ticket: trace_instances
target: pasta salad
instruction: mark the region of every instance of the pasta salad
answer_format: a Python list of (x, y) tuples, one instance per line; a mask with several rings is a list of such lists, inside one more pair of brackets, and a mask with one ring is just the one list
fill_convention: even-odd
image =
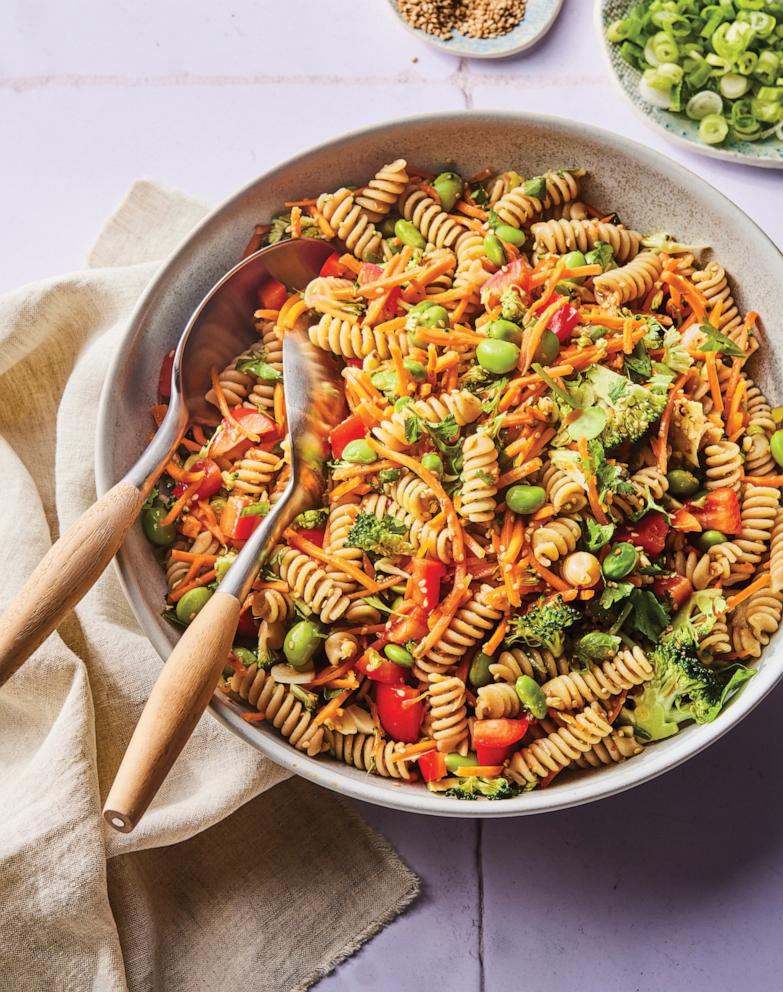
[[(259, 575), (246, 602), (220, 687), (251, 723), (264, 721), (310, 757), (324, 752), (359, 769), (465, 799), (498, 799), (549, 785), (555, 777), (622, 762), (692, 722), (711, 722), (749, 677), (783, 610), (783, 513), (780, 508), (783, 430), (745, 364), (760, 345), (760, 317), (738, 310), (724, 268), (664, 234), (636, 231), (610, 210), (582, 198), (583, 169), (567, 169), (524, 178), (515, 171), (431, 174), (400, 159), (382, 167), (367, 183), (288, 203), (284, 214), (256, 228), (246, 253), (284, 238), (317, 237), (334, 246), (319, 275), (300, 293), (270, 279), (258, 288), (257, 342), (212, 376), (213, 423), (193, 423), (144, 512), (143, 525), (167, 572), (167, 618), (185, 626), (205, 604), (251, 533), (285, 489), (289, 468), (283, 389), (282, 336), (301, 321), (314, 345), (330, 353), (342, 368), (347, 417), (328, 435), (332, 453), (322, 506), (297, 517)], [(157, 420), (165, 413), (171, 366), (163, 365)]]

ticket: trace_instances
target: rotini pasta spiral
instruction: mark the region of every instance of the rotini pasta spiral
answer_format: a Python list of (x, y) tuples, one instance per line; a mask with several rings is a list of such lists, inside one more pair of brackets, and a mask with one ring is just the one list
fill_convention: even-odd
[(525, 194), (523, 185), (513, 188), (497, 201), (494, 208), (499, 217), (507, 224), (518, 227), (525, 225), (531, 218), (549, 208), (577, 198), (579, 190), (578, 180), (583, 173), (582, 169), (573, 171), (549, 172), (542, 177), (545, 183), (545, 192), (542, 199)]
[(244, 457), (234, 464), (233, 473), (234, 477), (232, 490), (257, 496), (265, 493), (284, 463), (283, 459), (272, 453), (258, 448), (249, 450)]
[(389, 342), (392, 336), (397, 343), (403, 355), (407, 355), (409, 351), (409, 342), (408, 335), (403, 333), (387, 334), (370, 327), (362, 326), (348, 319), (343, 319), (324, 314), (316, 325), (311, 326), (307, 332), (312, 343), (323, 350), (330, 351), (345, 358), (365, 358), (376, 352), (381, 359), (390, 358)]
[(640, 647), (636, 646), (631, 649), (624, 649), (618, 652), (615, 657), (599, 665), (592, 665), (583, 670), (576, 670), (558, 677), (544, 684), (543, 688), (549, 708), (558, 710), (583, 708), (586, 704), (599, 700), (606, 700), (611, 696), (641, 684), (651, 678), (655, 670)]
[(392, 757), (404, 749), (404, 745), (389, 741), (383, 741), (372, 735), (360, 733), (349, 735), (330, 732), (330, 753), (339, 760), (358, 769), (384, 777), (406, 780), (410, 779), (410, 771), (405, 761), (391, 762)]
[(390, 417), (372, 430), (373, 434), (385, 445), (396, 451), (406, 450), (412, 443), (406, 435), (405, 423), (412, 412), (430, 423), (441, 423), (450, 415), (454, 416), (458, 426), (462, 427), (476, 420), (481, 412), (481, 401), (467, 390), (453, 390), (436, 397), (430, 397), (416, 401), (401, 410), (394, 411)]
[(476, 433), (469, 436), (464, 445), (464, 463), (462, 475), (462, 487), (458, 510), (461, 516), (473, 523), (487, 522), (494, 518), (496, 505), (497, 482), (499, 475), (497, 450), (493, 441), (485, 432), (480, 429)]
[(264, 714), (264, 719), (278, 730), (297, 749), (311, 756), (317, 755), (325, 748), (324, 728), (313, 722), (312, 716), (287, 686), (275, 681), (266, 670), (251, 664), (243, 675), (235, 674), (228, 682), (229, 690)]
[(535, 741), (512, 756), (507, 767), (507, 773), (512, 780), (521, 785), (534, 786), (542, 779), (565, 768), (611, 734), (612, 728), (603, 710), (596, 702), (578, 714), (563, 713), (561, 717), (565, 725), (544, 738)]
[[(244, 361), (257, 359), (262, 356), (261, 350), (257, 348), (250, 348), (235, 358), (219, 375), (218, 380), (229, 409), (238, 406), (247, 398), (256, 380), (253, 374), (237, 371), (237, 365)], [(205, 394), (205, 399), (214, 406), (218, 408), (218, 400), (215, 392), (212, 388)]]
[(264, 589), (254, 592), (252, 606), (252, 612), (255, 617), (272, 623), (290, 619), (294, 614), (294, 606), (291, 597), (286, 593), (276, 589)]
[(638, 754), (643, 750), (642, 746), (637, 742), (630, 727), (621, 727), (575, 759), (573, 765), (582, 769), (593, 768), (618, 763)]
[(703, 269), (694, 272), (692, 278), (694, 283), (706, 300), (708, 310), (712, 310), (719, 301), (723, 305), (718, 322), (718, 329), (730, 337), (738, 333), (742, 324), (742, 319), (730, 290), (725, 270), (716, 262), (711, 262)]
[(771, 589), (775, 592), (783, 592), (783, 509), (779, 509), (776, 515), (771, 535), (770, 548), (770, 571)]
[(430, 710), (432, 738), (441, 752), (454, 752), (467, 753), (468, 733), (467, 711), (465, 703), (465, 683), (456, 676), (447, 676), (436, 673), (430, 673), (428, 679), (429, 688), (428, 695)]
[(715, 622), (711, 630), (700, 639), (699, 646), (699, 658), (706, 664), (710, 664), (716, 655), (731, 653), (732, 647), (726, 617), (719, 617)]
[(357, 638), (352, 634), (345, 631), (338, 631), (329, 635), (325, 640), (324, 646), (327, 659), (331, 665), (337, 665), (357, 655), (359, 651), (359, 644)]
[(580, 221), (588, 219), (591, 214), (590, 209), (584, 202), (577, 200), (572, 200), (552, 207), (547, 210), (550, 219), (561, 220), (559, 219)]
[(641, 233), (613, 224), (590, 220), (554, 219), (535, 223), (530, 228), (535, 240), (535, 250), (540, 255), (545, 253), (561, 255), (574, 250), (585, 252), (590, 249), (599, 241), (609, 244), (617, 263), (628, 262), (638, 254), (642, 237)]
[(587, 495), (582, 485), (569, 476), (565, 471), (550, 463), (543, 472), (542, 484), (547, 494), (547, 498), (556, 513), (576, 514), (587, 505)]
[(447, 528), (435, 527), (431, 521), (423, 521), (416, 518), (394, 501), (384, 494), (370, 494), (362, 500), (361, 508), (364, 512), (371, 513), (380, 519), (387, 515), (404, 524), (409, 528), (406, 538), (414, 552), (418, 552), (425, 547), (428, 553), (443, 562), (452, 562), (452, 538)]
[(466, 308), (471, 312), (480, 306), (480, 288), (492, 274), (483, 264), (485, 259), (484, 238), (478, 232), (468, 231), (459, 238), (456, 245), (457, 265), (454, 280), (454, 288), (463, 289), (471, 285), (475, 287)]
[(419, 520), (426, 520), (439, 510), (439, 505), (436, 499), (427, 486), (418, 476), (409, 471), (405, 471), (397, 481), (389, 484), (385, 488), (385, 493), (405, 510)]
[(489, 670), (496, 682), (515, 683), (520, 675), (528, 675), (541, 685), (560, 675), (567, 674), (570, 670), (568, 659), (564, 656), (557, 658), (549, 651), (532, 648), (521, 649), (515, 647), (501, 652), (497, 661), (490, 664)]
[(658, 253), (654, 251), (646, 251), (637, 255), (632, 261), (621, 267), (607, 271), (595, 277), (593, 285), (596, 299), (601, 305), (622, 305), (638, 298), (649, 292), (662, 273), (662, 263)]
[(649, 466), (641, 469), (633, 474), (628, 481), (633, 487), (633, 493), (625, 494), (613, 494), (611, 506), (612, 511), (623, 517), (629, 517), (640, 513), (648, 503), (649, 496), (658, 503), (668, 491), (668, 481), (665, 475), (656, 467)]
[(428, 297), (449, 291), (453, 285), (457, 261), (455, 254), (448, 248), (428, 250), (423, 257), (423, 263), (434, 264), (444, 261), (448, 258), (451, 266), (426, 285), (424, 294)]
[(477, 719), (513, 718), (517, 716), (521, 708), (521, 703), (514, 687), (502, 681), (492, 684), (480, 687), (477, 694), (477, 702), (475, 710)]
[[(266, 321), (256, 326), (260, 328), (264, 360), (281, 378), (283, 374), (282, 340), (273, 322)], [(248, 397), (249, 402), (262, 410), (271, 411), (274, 407), (274, 397), (276, 382), (259, 379), (254, 382)]]
[(575, 550), (578, 541), (581, 535), (581, 527), (578, 519), (566, 517), (561, 517), (550, 519), (534, 530), (531, 542), (534, 555), (538, 561), (547, 566)]
[(768, 644), (770, 639), (780, 626), (783, 607), (783, 593), (766, 589), (754, 593), (740, 604), (730, 615), (730, 630), (734, 651), (742, 658), (758, 658), (761, 654), (762, 648)]
[(711, 490), (723, 488), (730, 488), (739, 492), (742, 474), (742, 459), (739, 446), (734, 442), (727, 440), (723, 440), (707, 445), (704, 450), (705, 460), (706, 489)]
[(403, 159), (398, 159), (382, 167), (362, 191), (355, 196), (357, 204), (372, 223), (376, 223), (381, 220), (390, 212), (403, 192), (409, 181), (407, 170), (407, 162)]
[(743, 488), (741, 507), (741, 530), (731, 543), (738, 553), (736, 562), (731, 569), (725, 584), (733, 585), (748, 578), (747, 570), (740, 569), (741, 565), (757, 565), (766, 554), (770, 541), (780, 502), (780, 490), (772, 488), (746, 484)]
[(345, 612), (350, 603), (340, 588), (313, 559), (299, 551), (283, 546), (277, 546), (272, 558), (273, 567), (282, 580), (286, 582), (293, 596), (301, 600), (318, 615), (324, 623), (331, 623), (339, 619)]
[(455, 248), (457, 241), (465, 229), (449, 217), (431, 197), (416, 185), (410, 185), (400, 197), (398, 207), (401, 215), (415, 226), (427, 241), (439, 248)]
[[(347, 501), (330, 507), (327, 549), (333, 557), (355, 566), (361, 564), (363, 555), (361, 549), (347, 546), (348, 535), (355, 522), (360, 509), (359, 504), (353, 501)], [(326, 570), (330, 580), (347, 595), (357, 590), (358, 586), (356, 581), (337, 569), (328, 565)]]
[(380, 257), (381, 235), (362, 208), (355, 201), (352, 192), (344, 187), (332, 194), (324, 194), (318, 198), (317, 205), (319, 210), (336, 233), (338, 238), (345, 243), (346, 247), (360, 259), (370, 261)]
[(493, 606), (488, 605), (487, 598), (492, 590), (490, 585), (483, 584), (455, 614), (448, 628), (433, 649), (423, 658), (417, 658), (414, 667), (414, 674), (423, 681), (432, 673), (442, 673), (457, 662), (467, 650), (471, 647), (497, 623), (502, 612)]
[[(169, 591), (173, 591), (185, 578), (190, 568), (190, 562), (177, 560), (169, 553), (166, 569), (167, 584)], [(195, 555), (212, 555), (218, 553), (220, 545), (208, 529), (199, 533), (194, 540), (189, 550)]]

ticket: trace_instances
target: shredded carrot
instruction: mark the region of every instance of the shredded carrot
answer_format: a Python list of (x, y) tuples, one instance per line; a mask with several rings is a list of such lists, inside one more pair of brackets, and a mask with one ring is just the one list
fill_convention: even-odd
[(396, 378), (395, 392), (398, 397), (403, 397), (408, 395), (411, 391), (410, 387), (412, 380), (409, 372), (404, 363), (401, 348), (396, 340), (390, 338), (389, 343), (389, 351), (393, 362)]
[(342, 678), (352, 671), (355, 659), (351, 659), (346, 661), (339, 665), (326, 667), (311, 681), (306, 684), (308, 688), (314, 688), (323, 685), (332, 680)]
[(374, 589), (378, 584), (359, 568), (351, 563), (332, 554), (303, 537), (301, 533), (289, 528), (283, 533), (288, 543), (311, 557), (328, 565), (337, 571), (349, 576), (364, 586), (368, 589)]
[(192, 562), (199, 559), (206, 563), (213, 564), (217, 559), (217, 555), (201, 555), (191, 552), (174, 548), (170, 551), (170, 557), (173, 561)]
[(333, 504), (349, 493), (353, 491), (362, 484), (361, 479), (362, 478), (357, 477), (348, 479), (333, 490), (330, 495), (330, 500)]
[(498, 488), (504, 488), (538, 471), (543, 465), (541, 458), (534, 458), (501, 475), (497, 484)]
[(249, 431), (245, 428), (241, 422), (235, 419), (229, 407), (219, 380), (218, 372), (216, 367), (212, 365), (210, 373), (212, 387), (216, 397), (220, 411), (225, 420), (241, 434), (252, 442), (255, 443), (259, 441), (259, 436)]
[(254, 318), (261, 320), (277, 320), (279, 314), (279, 310), (271, 309), (259, 309), (254, 312)]
[(668, 435), (675, 404), (681, 393), (684, 385), (690, 375), (690, 369), (680, 375), (674, 384), (669, 394), (659, 425), (657, 441), (657, 464), (661, 473), (666, 475), (668, 464)]
[(551, 586), (561, 592), (569, 592), (573, 593), (573, 597), (577, 596), (577, 590), (572, 588), (567, 582), (541, 564), (535, 556), (536, 555), (530, 555), (530, 562), (535, 571)]
[(340, 264), (357, 274), (359, 273), (362, 263), (357, 260), (352, 254), (346, 253), (339, 257)]
[(455, 208), (458, 212), (462, 213), (469, 217), (475, 218), (481, 221), (486, 221), (488, 217), (488, 212), (479, 207), (464, 200), (461, 200), (456, 203)]
[(483, 653), (487, 655), (492, 656), (500, 645), (504, 639), (508, 625), (508, 618), (504, 617), (494, 632), (490, 639), (486, 642), (482, 648)]
[(337, 469), (333, 473), (333, 478), (338, 481), (346, 477), (352, 478), (374, 474), (383, 470), (394, 467), (394, 463), (385, 460), (375, 462), (370, 465), (359, 465), (355, 464), (347, 465)]
[(378, 454), (387, 459), (403, 465), (419, 476), (435, 495), (444, 511), (453, 540), (453, 557), (456, 562), (462, 562), (464, 558), (464, 534), (453, 504), (437, 477), (421, 466), (418, 460), (402, 453), (394, 451), (381, 444), (375, 438), (369, 438), (368, 442)]
[(190, 472), (185, 470), (174, 461), (169, 461), (165, 467), (164, 472), (172, 477), (175, 481), (188, 484), (199, 481), (204, 478), (205, 473), (203, 470), (195, 472)]
[(291, 201), (285, 201), (284, 205), (287, 207), (305, 207), (314, 206), (318, 200), (311, 198), (308, 199), (306, 199)]
[[(540, 344), (551, 317), (560, 309), (568, 303), (568, 297), (560, 296), (544, 310), (540, 317), (534, 325), (525, 332), (525, 348), (520, 352), (519, 368), (522, 373), (526, 373), (533, 361), (536, 352)], [(533, 311), (535, 303), (529, 310)]]
[(756, 476), (743, 476), (743, 481), (753, 485), (777, 488), (783, 487), (783, 475), (778, 475)]
[(331, 240), (336, 237), (336, 233), (327, 220), (324, 214), (315, 206), (308, 206), (308, 214), (315, 220), (320, 230), (327, 240)]
[(764, 589), (770, 584), (770, 573), (766, 573), (755, 580), (742, 590), (726, 599), (726, 613), (732, 610), (755, 593)]
[(667, 284), (671, 291), (680, 293), (686, 299), (698, 320), (703, 321), (706, 315), (706, 300), (702, 293), (686, 279), (679, 274), (669, 271), (664, 271), (661, 276), (661, 281)]
[(724, 404), (719, 382), (716, 363), (716, 352), (707, 352), (705, 355), (705, 361), (708, 381), (715, 411), (721, 415), (724, 411)]
[(726, 432), (730, 437), (737, 432), (743, 427), (744, 420), (741, 411), (741, 404), (745, 394), (745, 388), (746, 380), (740, 378), (733, 392), (729, 398), (729, 403), (726, 418)]
[(467, 573), (464, 562), (457, 566), (452, 590), (429, 617), (431, 627), (427, 635), (417, 648), (416, 653), (418, 657), (423, 657), (438, 643), (450, 624), (455, 614), (462, 604), (469, 587), (471, 578)]
[(216, 578), (216, 571), (213, 569), (201, 575), (189, 583), (181, 585), (168, 595), (169, 602), (176, 603), (186, 593), (192, 589), (204, 586), (208, 584)]
[(455, 770), (455, 775), (459, 777), (467, 777), (478, 776), (484, 778), (498, 777), (503, 771), (503, 765), (495, 765), (479, 766), (464, 765), (459, 767)]
[(177, 519), (184, 508), (189, 502), (198, 489), (200, 484), (198, 481), (189, 485), (179, 498), (173, 505), (163, 520), (161, 525), (166, 526), (171, 524)]
[(249, 723), (259, 723), (265, 721), (265, 713), (257, 712), (245, 712), (240, 716), (243, 720)]
[(390, 756), (388, 763), (396, 763), (412, 759), (425, 753), (436, 749), (436, 742), (430, 739), (423, 739)]
[(273, 410), (275, 422), (280, 427), (284, 426), (286, 418), (284, 392), (282, 383), (279, 382), (275, 384), (273, 395)]
[(301, 224), (302, 212), (301, 206), (297, 205), (291, 209), (290, 219), (291, 239), (297, 239), (302, 237), (302, 228)]
[[(404, 581), (403, 576), (397, 575), (383, 581), (377, 582), (375, 588), (372, 592), (376, 593), (392, 587)], [(366, 597), (370, 593), (369, 589), (363, 589), (347, 595), (348, 600), (353, 600)]]
[[(586, 467), (585, 471), (588, 487), (588, 498), (593, 515), (598, 522), (603, 525), (609, 522), (600, 500), (595, 475), (589, 467)], [(577, 442), (577, 449), (583, 464), (589, 466), (590, 462), (590, 457), (588, 443), (586, 438), (580, 437)]]
[(317, 712), (313, 718), (313, 723), (318, 725), (333, 717), (337, 716), (342, 704), (351, 694), (355, 690), (351, 689), (345, 689), (332, 699), (323, 707)]
[(461, 320), (466, 310), (474, 291), (477, 287), (473, 284), (468, 284), (465, 288), (465, 292), (463, 297), (458, 304), (454, 311), (453, 317), (454, 323), (456, 323)]

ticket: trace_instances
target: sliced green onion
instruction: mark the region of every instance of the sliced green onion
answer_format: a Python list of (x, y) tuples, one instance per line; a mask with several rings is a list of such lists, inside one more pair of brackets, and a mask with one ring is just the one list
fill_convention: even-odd
[(741, 98), (747, 91), (750, 84), (747, 77), (733, 73), (728, 73), (721, 78), (719, 84), (719, 88), (722, 95), (730, 100), (735, 100)]
[(686, 106), (686, 113), (688, 117), (694, 120), (700, 120), (709, 115), (721, 114), (723, 110), (723, 102), (719, 94), (713, 91), (704, 90), (691, 97)]
[(710, 114), (702, 119), (699, 128), (699, 136), (702, 141), (707, 144), (718, 144), (724, 141), (728, 134), (728, 123), (721, 115), (715, 114)]
[(622, 19), (612, 22), (607, 29), (607, 39), (613, 43), (618, 43), (628, 38), (627, 27), (627, 21)]

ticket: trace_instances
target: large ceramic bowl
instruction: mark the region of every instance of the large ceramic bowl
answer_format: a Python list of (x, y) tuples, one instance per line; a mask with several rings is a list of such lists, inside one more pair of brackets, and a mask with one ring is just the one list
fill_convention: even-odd
[[(781, 353), (776, 343), (783, 310), (783, 265), (780, 253), (748, 217), (700, 178), (658, 154), (614, 134), (568, 121), (523, 114), (464, 113), (422, 117), (378, 126), (324, 144), (264, 174), (216, 209), (177, 250), (146, 292), (135, 311), (104, 388), (98, 428), (96, 469), (99, 490), (104, 493), (136, 459), (146, 436), (162, 356), (172, 347), (192, 310), (217, 279), (237, 261), (254, 225), (280, 211), (284, 202), (350, 183), (362, 184), (380, 164), (402, 156), (421, 167), (436, 169), (450, 166), (469, 176), (489, 164), (512, 167), (525, 175), (578, 164), (590, 171), (585, 183), (586, 198), (643, 231), (670, 231), (691, 243), (708, 244), (735, 279), (739, 305), (761, 310), (770, 340), (757, 369), (761, 382), (780, 403)], [(430, 814), (495, 817), (550, 811), (602, 798), (639, 784), (683, 762), (713, 742), (754, 708), (783, 675), (781, 640), (774, 639), (758, 666), (758, 674), (712, 725), (690, 727), (622, 764), (573, 777), (558, 777), (551, 787), (506, 801), (465, 803), (429, 793), (421, 784), (399, 784), (338, 764), (325, 755), (313, 760), (297, 752), (265, 725), (248, 725), (232, 703), (216, 694), (210, 712), (240, 737), (278, 763), (324, 787), (381, 805)], [(136, 616), (162, 658), (167, 656), (178, 634), (159, 617), (166, 584), (138, 524), (131, 532), (117, 560), (123, 583)]]

